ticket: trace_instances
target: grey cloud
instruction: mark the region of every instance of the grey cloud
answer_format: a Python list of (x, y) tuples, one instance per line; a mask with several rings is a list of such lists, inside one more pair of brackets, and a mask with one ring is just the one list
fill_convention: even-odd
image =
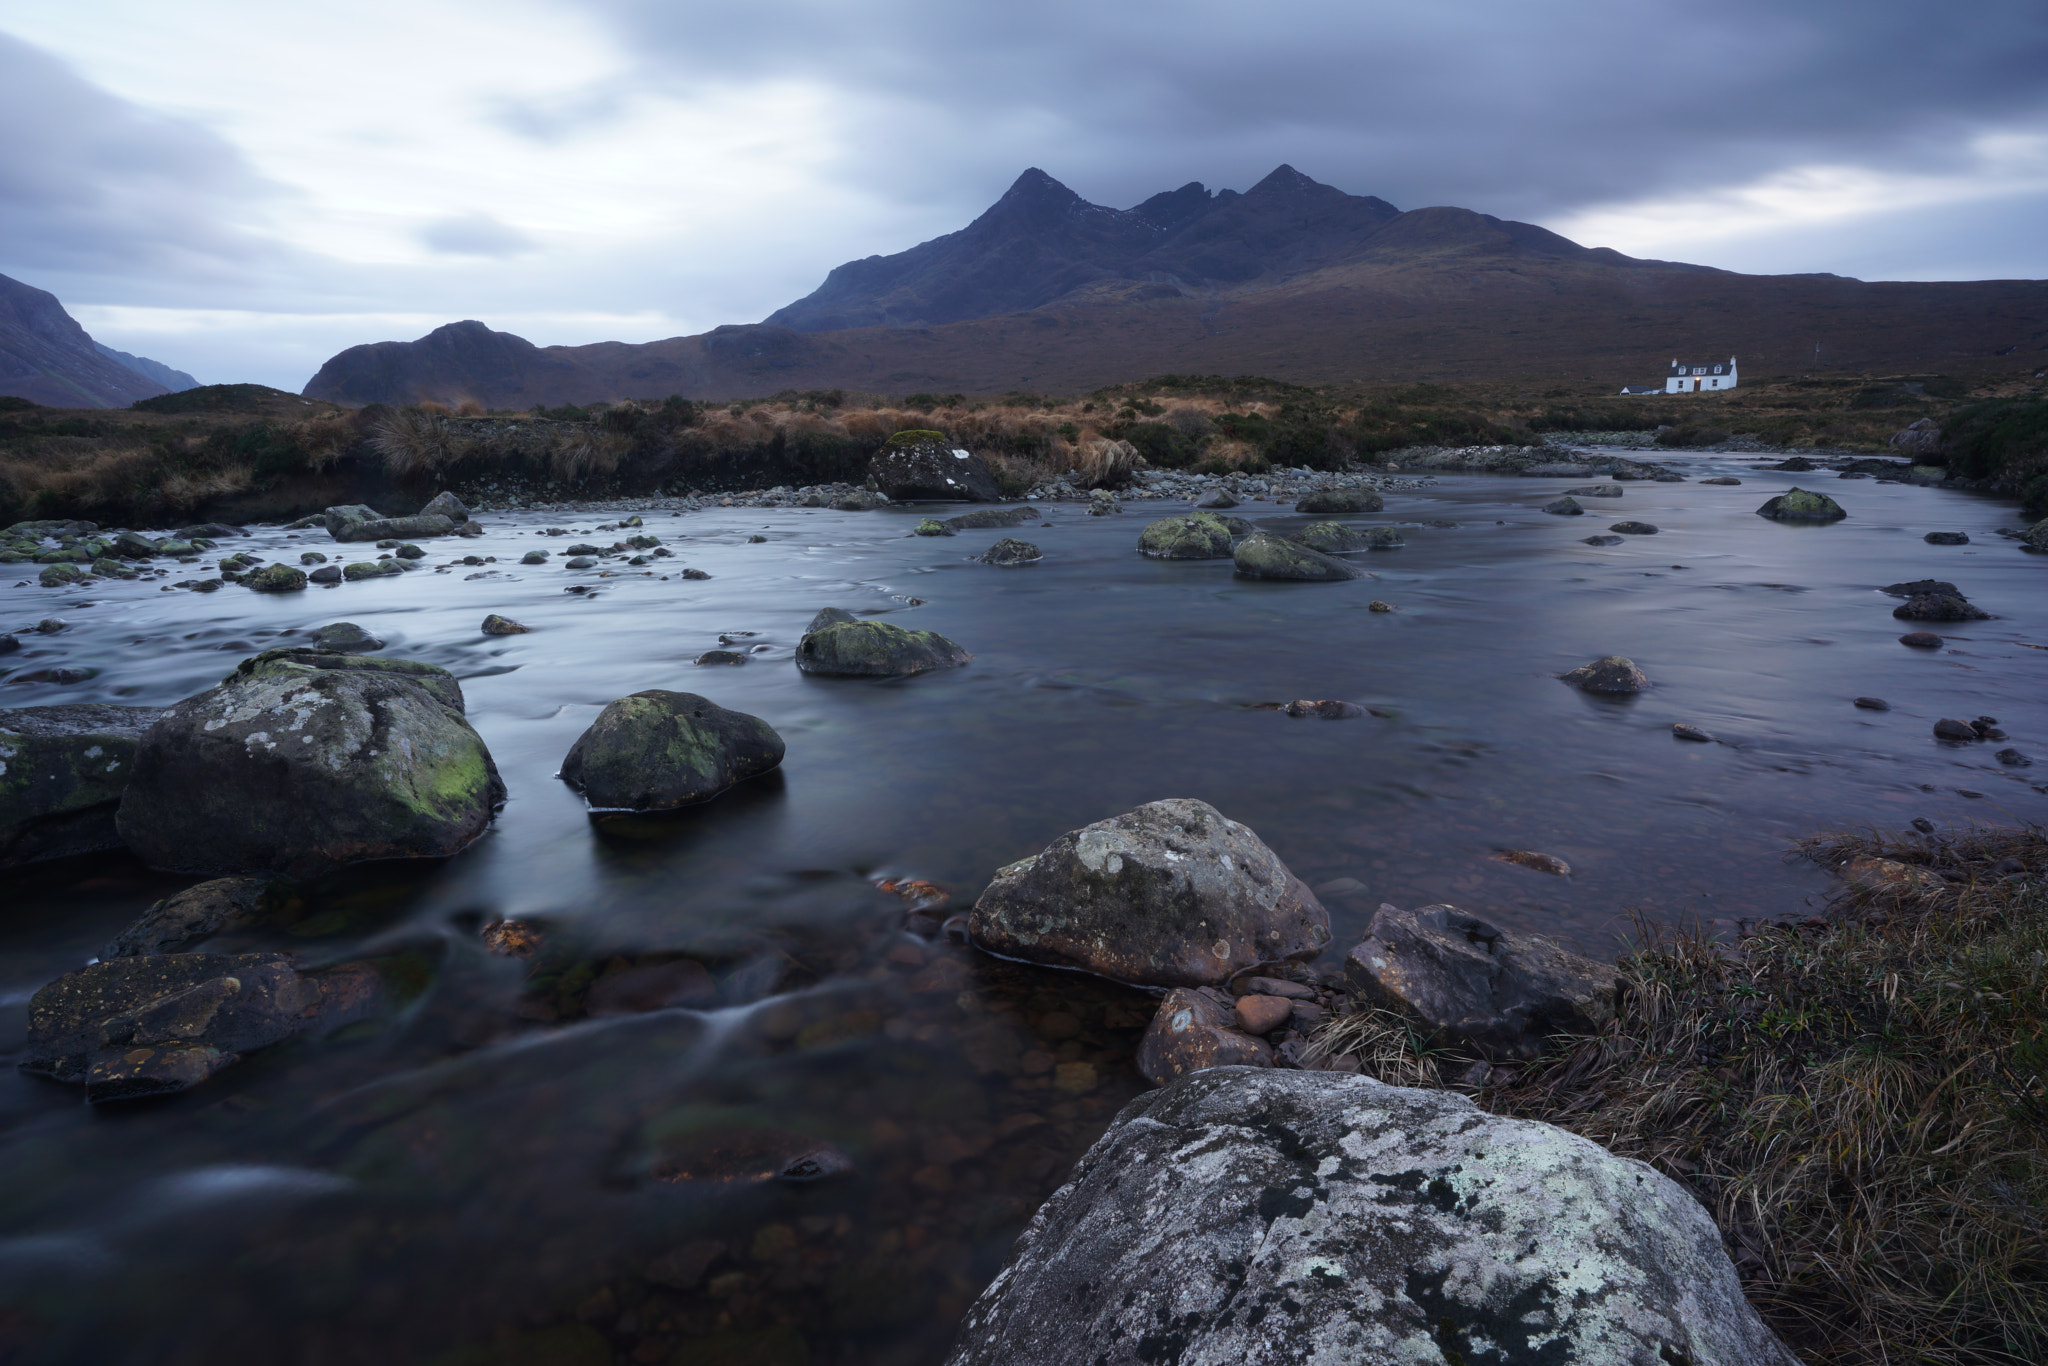
[(469, 214), (444, 218), (423, 228), (420, 233), (421, 240), (432, 250), (441, 254), (503, 258), (534, 251), (537, 245), (528, 235), (488, 214), (474, 212)]
[(11, 131), (0, 142), (0, 271), (21, 276), (85, 277), (158, 275), (226, 282), (242, 279), (265, 252), (237, 225), (274, 190), (222, 138), (196, 125), (152, 114), (99, 89), (44, 51), (0, 33), (0, 126)]
[(1823, 0), (1790, 8), (1773, 0), (1743, 0), (1667, 12), (1627, 0), (1431, 4), (1216, 0), (1061, 0), (1030, 6), (961, 5), (948, 0), (765, 0), (744, 6), (662, 0), (597, 0), (641, 58), (645, 82), (670, 87), (800, 76), (840, 91), (860, 113), (846, 130), (860, 177), (889, 177), (913, 191), (985, 199), (1026, 164), (1040, 164), (1093, 199), (1126, 204), (1191, 178), (1242, 188), (1283, 160), (1352, 192), (1378, 194), (1406, 208), (1442, 202), (1539, 219), (1594, 202), (1726, 184), (1817, 159), (1920, 170), (1953, 161), (1963, 140), (1982, 127), (2048, 122), (2048, 8), (2033, 0), (1984, 0), (1963, 13), (1912, 0)]

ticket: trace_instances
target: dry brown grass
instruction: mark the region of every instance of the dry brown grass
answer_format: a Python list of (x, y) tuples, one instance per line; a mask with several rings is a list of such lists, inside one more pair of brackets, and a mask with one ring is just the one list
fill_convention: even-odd
[[(1943, 875), (1943, 890), (1903, 899), (1884, 891), (1848, 891), (1825, 920), (1762, 932), (1730, 948), (1697, 932), (1640, 929), (1641, 948), (1621, 960), (1624, 1013), (1602, 1036), (1573, 1041), (1516, 1075), (1497, 1073), (1478, 1099), (1494, 1111), (1557, 1123), (1684, 1181), (1716, 1216), (1754, 1303), (1814, 1366), (1868, 1366), (1904, 1362), (2008, 1366), (2048, 1361), (2048, 848), (2038, 827), (1931, 836), (1833, 836), (1804, 842), (1802, 853), (1833, 865), (1858, 854), (1893, 859)], [(1321, 1054), (1358, 1050), (1372, 1073), (1403, 1084), (1446, 1085), (1470, 1060), (1424, 1051), (1398, 1018), (1371, 1014), (1334, 1020), (1314, 1041)]]
[(374, 425), (370, 440), (373, 449), (382, 457), (387, 472), (396, 479), (413, 479), (432, 474), (457, 461), (468, 447), (448, 420), (447, 408), (434, 403), (394, 409)]

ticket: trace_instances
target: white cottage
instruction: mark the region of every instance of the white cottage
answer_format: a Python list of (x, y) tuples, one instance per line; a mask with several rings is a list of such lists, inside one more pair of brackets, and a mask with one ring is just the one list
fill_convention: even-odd
[(1674, 359), (1664, 387), (1664, 393), (1685, 393), (1733, 389), (1737, 384), (1737, 359), (1731, 356), (1725, 364), (1691, 365), (1683, 364)]

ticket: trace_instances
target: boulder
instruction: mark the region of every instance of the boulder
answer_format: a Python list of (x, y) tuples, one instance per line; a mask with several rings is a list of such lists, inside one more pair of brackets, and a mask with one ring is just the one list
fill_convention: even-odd
[(86, 572), (75, 563), (51, 563), (44, 566), (39, 572), (38, 579), (40, 586), (47, 588), (63, 587), (75, 584), (87, 577)]
[(135, 754), (145, 731), (162, 715), (162, 708), (87, 703), (0, 710), (0, 868), (120, 847), (121, 839), (115, 828), (115, 811), (134, 767)]
[(446, 518), (453, 523), (464, 523), (470, 519), (470, 513), (466, 506), (452, 493), (444, 491), (439, 493), (419, 510), (418, 516), (429, 516), (438, 515)]
[(1373, 550), (1386, 550), (1405, 547), (1405, 537), (1399, 528), (1390, 526), (1372, 527), (1366, 534), (1367, 548)]
[(465, 719), (460, 685), (446, 669), (413, 661), (301, 649), (269, 651), (244, 661), (218, 686), (170, 707), (143, 736), (117, 818), (127, 845), (153, 867), (209, 872), (272, 872), (304, 878), (361, 860), (452, 856), (484, 831), (505, 791), (488, 750)]
[(1940, 448), (1943, 432), (1931, 418), (1922, 418), (1892, 436), (1888, 443), (1891, 447), (1916, 455), (1932, 454)]
[(1609, 534), (1600, 534), (1583, 538), (1585, 544), (1597, 546), (1609, 546), (1621, 544), (1625, 541), (1621, 536)]
[(125, 559), (147, 560), (163, 552), (161, 543), (132, 531), (123, 531), (114, 538), (111, 549), (113, 554)]
[[(936, 519), (927, 518), (920, 521), (913, 530), (913, 534), (920, 536), (937, 537), (956, 535), (955, 531), (944, 522)], [(758, 536), (749, 538), (753, 541), (766, 539)]]
[(1607, 484), (1603, 485), (1593, 485), (1567, 490), (1567, 496), (1586, 497), (1612, 497), (1616, 498), (1624, 496), (1624, 490), (1617, 484)]
[(337, 653), (363, 653), (382, 649), (386, 643), (355, 623), (343, 621), (329, 624), (314, 631), (311, 638), (312, 645), (320, 650)]
[(887, 505), (890, 500), (887, 496), (871, 490), (857, 489), (833, 498), (829, 503), (830, 509), (844, 511), (865, 511), (874, 510)]
[(1933, 531), (1925, 534), (1922, 539), (1928, 544), (1949, 546), (1956, 545), (1966, 545), (1970, 543), (1970, 538), (1967, 533), (1950, 531)]
[(1247, 967), (1317, 954), (1330, 941), (1329, 915), (1314, 895), (1254, 833), (1198, 799), (1167, 799), (1065, 834), (1040, 853), (999, 869), (968, 918), (971, 942), (1001, 956), (1083, 970), (1136, 985), (1173, 987), (1220, 984)]
[(1615, 1018), (1618, 985), (1614, 968), (1563, 949), (1545, 938), (1509, 934), (1451, 905), (1433, 905), (1412, 912), (1383, 904), (1368, 927), (1368, 936), (1345, 957), (1345, 979), (1359, 998), (1413, 1020), (1429, 1037), (1494, 1059), (1533, 1058), (1548, 1033), (1590, 1034)]
[(1717, 1228), (1698, 1198), (1654, 1169), (1549, 1124), (1493, 1116), (1454, 1092), (1392, 1087), (1366, 1076), (1225, 1066), (1197, 1072), (1131, 1102), (1029, 1224), (1002, 1270), (965, 1315), (948, 1366), (1135, 1366), (1139, 1362), (1290, 1366), (1300, 1363), (1487, 1363), (1491, 1366), (1799, 1366), (1748, 1303)]
[(308, 580), (307, 572), (295, 566), (274, 563), (266, 567), (255, 570), (244, 576), (241, 582), (245, 587), (262, 592), (281, 592), (300, 591), (306, 588)]
[(893, 501), (927, 500), (997, 502), (1002, 496), (993, 471), (983, 461), (966, 450), (951, 446), (940, 431), (911, 430), (897, 433), (869, 462), (866, 483)]
[(1932, 728), (1934, 736), (1938, 739), (1953, 742), (1976, 742), (1981, 738), (1976, 729), (1969, 721), (1952, 718), (1941, 718), (1936, 721)]
[(974, 657), (954, 642), (934, 632), (910, 630), (884, 622), (856, 619), (838, 608), (821, 611), (800, 640), (794, 657), (798, 668), (804, 673), (831, 676), (898, 677), (966, 665)]
[(1274, 533), (1259, 531), (1245, 537), (1235, 548), (1233, 556), (1237, 573), (1248, 577), (1279, 580), (1327, 582), (1355, 579), (1362, 573), (1356, 567)]
[(302, 975), (285, 955), (270, 953), (227, 955), (180, 953), (115, 958), (81, 968), (41, 988), (29, 1002), (29, 1032), (19, 1065), (23, 1070), (82, 1085), (94, 1104), (182, 1091), (236, 1062), (242, 1054), (280, 1041), (317, 1024), (328, 1028), (369, 1013), (377, 998), (375, 974), (360, 966)]
[(707, 801), (737, 783), (777, 768), (785, 755), (785, 742), (767, 722), (747, 714), (722, 708), (698, 694), (656, 690), (643, 691), (610, 703), (571, 747), (561, 766), (561, 778), (582, 793), (594, 810), (666, 810)]
[(1368, 536), (1357, 530), (1340, 522), (1317, 522), (1294, 534), (1292, 539), (1314, 550), (1327, 554), (1345, 553), (1365, 549), (1369, 543)]
[(1823, 522), (1843, 519), (1848, 515), (1834, 500), (1826, 495), (1794, 487), (1785, 493), (1773, 497), (1756, 510), (1758, 515), (1778, 520)]
[(1234, 1009), (1208, 990), (1176, 989), (1167, 993), (1139, 1045), (1135, 1060), (1138, 1071), (1155, 1085), (1164, 1085), (1185, 1074), (1219, 1066), (1273, 1066), (1271, 1046), (1237, 1029)]
[(1774, 465), (1769, 465), (1764, 468), (1780, 471), (1793, 472), (1810, 472), (1818, 468), (1812, 461), (1802, 456), (1794, 455)]
[(1935, 593), (1916, 594), (1895, 608), (1892, 614), (1896, 619), (1918, 621), (1957, 621), (1990, 619), (1990, 614), (1975, 606), (1959, 595)]
[(1562, 680), (1584, 691), (1614, 694), (1630, 694), (1640, 692), (1650, 684), (1648, 678), (1629, 658), (1618, 656), (1608, 656), (1579, 667), (1560, 676)]
[(1743, 483), (1739, 478), (1723, 476), (1717, 477), (1704, 478), (1698, 481), (1701, 485), (1734, 486), (1739, 486)]
[(457, 535), (457, 523), (445, 516), (437, 513), (405, 517), (354, 521), (344, 524), (341, 529), (332, 533), (337, 542), (372, 542), (389, 539), (400, 541)]
[(1946, 595), (1960, 598), (1964, 596), (1960, 589), (1952, 583), (1928, 579), (1895, 583), (1884, 587), (1878, 591), (1890, 596), (1910, 598), (1926, 594)]
[[(345, 576), (342, 566), (328, 564), (315, 569), (308, 575), (310, 583), (329, 584), (341, 582)], [(219, 581), (215, 580), (215, 587), (219, 587)]]
[[(340, 577), (350, 582), (396, 575), (404, 572), (395, 561), (364, 561), (347, 564), (341, 568)], [(334, 566), (325, 566), (324, 569), (330, 569)], [(317, 575), (323, 571), (314, 571)]]
[(101, 951), (103, 960), (173, 952), (225, 930), (257, 926), (289, 896), (285, 884), (270, 878), (232, 877), (207, 880), (157, 902)]
[(1928, 632), (1910, 632), (1898, 638), (1901, 643), (1915, 649), (1941, 649), (1944, 644), (1943, 638), (1937, 634)]
[(1239, 505), (1239, 500), (1226, 488), (1219, 487), (1194, 504), (1199, 509), (1229, 509)]
[(1040, 514), (1037, 508), (1027, 504), (1000, 508), (982, 508), (945, 519), (945, 525), (956, 531), (961, 530), (1016, 527), (1039, 520)]
[(519, 562), (523, 565), (538, 565), (547, 563), (549, 556), (549, 552), (537, 549), (524, 552)]
[(1657, 535), (1660, 529), (1655, 525), (1633, 520), (1625, 520), (1610, 525), (1609, 531), (1626, 535)]
[(2048, 517), (2033, 524), (2023, 533), (2021, 540), (2027, 548), (2037, 551), (2048, 551)]
[(1556, 499), (1545, 505), (1541, 510), (1549, 514), (1570, 516), (1583, 515), (1585, 508), (1574, 498), (1568, 495)]
[(319, 520), (335, 540), (353, 539), (342, 535), (345, 529), (367, 522), (383, 520), (383, 515), (367, 505), (340, 505), (325, 509)]
[(1369, 487), (1352, 487), (1327, 490), (1311, 493), (1297, 502), (1294, 509), (1300, 513), (1323, 514), (1337, 514), (1378, 512), (1384, 509), (1384, 499), (1380, 493)]
[(1230, 531), (1222, 521), (1205, 513), (1164, 518), (1151, 522), (1142, 531), (1137, 544), (1140, 552), (1149, 557), (1175, 559), (1211, 559), (1228, 558), (1232, 555)]
[(992, 565), (1019, 565), (1038, 562), (1042, 557), (1043, 551), (1035, 544), (1008, 537), (997, 540), (980, 558), (981, 562)]
[(505, 636), (528, 633), (533, 629), (517, 621), (498, 614), (487, 614), (479, 628), (484, 635)]

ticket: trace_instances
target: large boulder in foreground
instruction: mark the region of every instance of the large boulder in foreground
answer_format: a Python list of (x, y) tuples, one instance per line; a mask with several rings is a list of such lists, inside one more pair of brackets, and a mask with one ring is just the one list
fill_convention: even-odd
[(1785, 493), (1773, 497), (1757, 510), (1758, 515), (1778, 520), (1824, 522), (1843, 519), (1848, 515), (1833, 499), (1824, 494), (1803, 490), (1796, 486)]
[(1657, 1171), (1548, 1124), (1492, 1116), (1456, 1093), (1392, 1087), (1361, 1075), (1221, 1067), (1192, 1074), (1130, 1103), (1024, 1231), (1005, 1267), (967, 1313), (948, 1366), (1125, 1366), (1161, 1362), (1296, 1366), (1300, 1363), (1555, 1363), (1585, 1366), (1799, 1366), (1747, 1302), (1716, 1227), (1696, 1197)]
[(1141, 532), (1138, 545), (1140, 552), (1149, 557), (1175, 559), (1211, 559), (1228, 558), (1232, 555), (1230, 530), (1221, 520), (1206, 514), (1196, 514), (1164, 518), (1149, 523)]
[(1347, 954), (1343, 972), (1358, 997), (1415, 1021), (1427, 1036), (1501, 1060), (1535, 1056), (1543, 1036), (1551, 1033), (1592, 1034), (1615, 1017), (1618, 990), (1615, 968), (1561, 948), (1548, 939), (1505, 932), (1451, 905), (1434, 905), (1411, 911), (1382, 904), (1370, 925), (1367, 938)]
[(777, 768), (785, 754), (785, 743), (776, 731), (760, 718), (720, 707), (701, 695), (654, 689), (611, 702), (572, 746), (563, 762), (560, 777), (583, 793), (591, 808), (601, 810), (665, 810), (707, 801), (739, 782)]
[(879, 621), (858, 619), (842, 609), (825, 609), (815, 617), (798, 644), (794, 661), (804, 673), (833, 676), (894, 677), (965, 665), (974, 657), (950, 639), (934, 632), (911, 630)]
[(115, 827), (115, 813), (134, 766), (134, 757), (144, 732), (162, 715), (163, 709), (94, 703), (0, 710), (0, 868), (120, 847), (122, 841)]
[(1279, 580), (1322, 582), (1340, 581), (1358, 578), (1362, 572), (1355, 567), (1300, 543), (1272, 533), (1260, 531), (1245, 537), (1236, 547), (1233, 556), (1237, 573), (1248, 577)]
[(93, 1103), (161, 1095), (186, 1089), (239, 1060), (242, 1054), (280, 1041), (316, 1025), (329, 1028), (361, 1017), (377, 1004), (379, 983), (372, 970), (356, 964), (316, 974), (301, 974), (285, 955), (270, 953), (230, 955), (188, 953), (125, 957), (89, 965), (42, 987), (29, 1002), (29, 1032), (19, 1065), (26, 1071), (82, 1085)]
[(996, 502), (1002, 497), (998, 482), (986, 463), (966, 450), (951, 446), (941, 432), (926, 430), (912, 430), (896, 433), (868, 463), (867, 484), (893, 501), (957, 501)]
[(439, 667), (413, 661), (299, 649), (271, 651), (244, 661), (220, 685), (170, 707), (143, 737), (118, 817), (119, 832), (132, 850), (154, 867), (215, 873), (270, 872), (305, 878), (360, 860), (452, 856), (483, 832), (505, 791), (488, 750), (464, 717), (461, 689), (452, 675)]
[(1036, 855), (999, 869), (969, 916), (969, 935), (975, 944), (998, 955), (1086, 971), (1136, 985), (1174, 987), (1219, 984), (1254, 964), (1314, 955), (1330, 942), (1329, 914), (1315, 896), (1255, 834), (1198, 799), (1167, 799), (1068, 833)]
[(1296, 512), (1316, 514), (1339, 514), (1377, 512), (1384, 509), (1384, 499), (1380, 493), (1370, 487), (1352, 487), (1326, 490), (1310, 493), (1295, 504)]

